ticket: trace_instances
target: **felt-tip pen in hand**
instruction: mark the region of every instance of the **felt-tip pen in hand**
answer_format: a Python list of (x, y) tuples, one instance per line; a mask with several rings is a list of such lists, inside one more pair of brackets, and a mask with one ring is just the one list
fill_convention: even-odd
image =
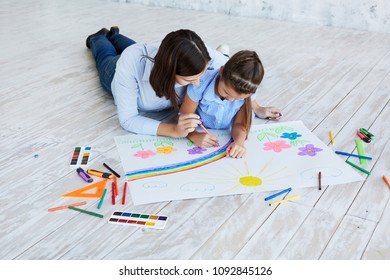
[(93, 182), (93, 178), (92, 178), (80, 167), (76, 169), (76, 171), (81, 178), (85, 181), (89, 183)]
[(104, 178), (112, 179), (113, 177), (114, 176), (110, 173), (104, 172), (97, 170), (92, 169), (88, 169), (87, 172), (88, 174)]

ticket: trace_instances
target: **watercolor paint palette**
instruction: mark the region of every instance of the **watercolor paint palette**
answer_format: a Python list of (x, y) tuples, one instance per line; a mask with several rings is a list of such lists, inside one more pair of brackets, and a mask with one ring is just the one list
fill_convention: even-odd
[(89, 146), (79, 146), (74, 149), (70, 163), (71, 166), (74, 166), (87, 165), (91, 154), (91, 147)]
[(116, 211), (112, 215), (108, 221), (110, 223), (126, 225), (133, 226), (150, 228), (157, 229), (162, 229), (165, 227), (168, 217), (166, 216), (162, 216), (150, 214), (125, 212)]

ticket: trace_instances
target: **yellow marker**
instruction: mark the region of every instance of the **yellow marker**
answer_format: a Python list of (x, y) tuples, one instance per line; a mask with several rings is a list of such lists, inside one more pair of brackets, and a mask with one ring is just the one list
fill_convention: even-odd
[(293, 200), (300, 198), (300, 195), (296, 195), (285, 199), (274, 202), (269, 204), (269, 206), (271, 206), (285, 202)]
[(331, 140), (332, 145), (334, 145), (334, 139), (332, 131), (329, 131), (329, 135)]

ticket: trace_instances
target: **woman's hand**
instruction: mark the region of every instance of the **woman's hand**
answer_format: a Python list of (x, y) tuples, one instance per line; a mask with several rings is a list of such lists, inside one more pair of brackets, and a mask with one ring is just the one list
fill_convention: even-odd
[(245, 157), (246, 153), (246, 149), (243, 142), (242, 144), (241, 144), (237, 142), (232, 142), (226, 150), (226, 155), (233, 158), (241, 158)]
[(192, 141), (195, 145), (201, 148), (206, 148), (215, 147), (219, 146), (219, 144), (217, 136), (213, 135), (214, 134), (203, 133), (196, 131), (194, 131), (188, 135), (188, 139)]
[(195, 131), (195, 130), (201, 122), (198, 115), (196, 114), (180, 114), (178, 118), (178, 121), (175, 127), (175, 133), (176, 137), (184, 137), (188, 136), (188, 134)]

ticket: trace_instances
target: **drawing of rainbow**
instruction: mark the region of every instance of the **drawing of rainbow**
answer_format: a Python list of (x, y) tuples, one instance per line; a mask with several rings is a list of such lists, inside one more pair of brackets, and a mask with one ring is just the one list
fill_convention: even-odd
[(226, 149), (230, 144), (233, 140), (229, 140), (226, 144), (219, 149), (209, 154), (199, 158), (192, 160), (184, 162), (167, 165), (158, 167), (154, 167), (145, 169), (137, 170), (130, 172), (126, 172), (125, 175), (128, 181), (138, 180), (139, 179), (157, 176), (169, 174), (188, 170), (200, 167), (216, 161), (225, 157), (226, 155)]

